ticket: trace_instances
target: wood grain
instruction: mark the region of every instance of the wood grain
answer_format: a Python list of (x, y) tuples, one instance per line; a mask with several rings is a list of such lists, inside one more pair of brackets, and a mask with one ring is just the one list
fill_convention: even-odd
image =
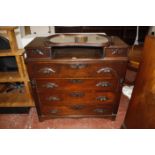
[(147, 36), (145, 40), (144, 47), (144, 49), (142, 53), (142, 58), (140, 68), (137, 76), (135, 85), (132, 96), (130, 101), (129, 106), (126, 117), (124, 122), (124, 126), (127, 128), (136, 128), (140, 129), (147, 128), (155, 128), (155, 37), (151, 36)]
[[(122, 40), (117, 37), (111, 37), (113, 42), (109, 45), (96, 45), (92, 45), (87, 48), (88, 45), (82, 46), (79, 44), (74, 45), (69, 43), (60, 43), (56, 45), (58, 46), (55, 51), (55, 47), (57, 46), (46, 42), (48, 38), (44, 37), (40, 37), (34, 39), (30, 44), (25, 47), (27, 56), (26, 60), (25, 60), (29, 76), (31, 81), (33, 96), (39, 117), (40, 120), (51, 118), (62, 117), (108, 117), (115, 118), (118, 110), (120, 98), (121, 91), (126, 70), (127, 63), (128, 59), (127, 57), (128, 47)], [(107, 82), (111, 85), (103, 86), (99, 87), (95, 85), (101, 82)], [(38, 50), (42, 52), (38, 55)], [(76, 59), (72, 59), (75, 55)], [(56, 114), (58, 110), (60, 113)], [(87, 53), (91, 53), (90, 55)], [(98, 53), (102, 53), (101, 55)]]
[(4, 93), (0, 94), (0, 107), (23, 107), (34, 106), (33, 100), (32, 99), (28, 75), (27, 76), (27, 71), (25, 67), (25, 63), (23, 59), (23, 55), (24, 51), (23, 49), (18, 49), (17, 44), (16, 36), (14, 30), (18, 27), (0, 27), (0, 30), (5, 30), (7, 33), (10, 44), (11, 49), (9, 50), (1, 50), (0, 53), (0, 57), (13, 56), (15, 57), (18, 68), (19, 69), (15, 72), (0, 72), (0, 82), (3, 83), (21, 82), (24, 83), (24, 93), (18, 93), (20, 92), (12, 93)]

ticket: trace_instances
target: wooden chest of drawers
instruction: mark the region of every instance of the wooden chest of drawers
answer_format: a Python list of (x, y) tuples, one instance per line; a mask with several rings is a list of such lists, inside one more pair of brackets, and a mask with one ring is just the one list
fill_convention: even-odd
[[(117, 113), (118, 109), (122, 86), (126, 70), (128, 46), (121, 40), (117, 37), (109, 37), (101, 35), (96, 34), (91, 36), (87, 34), (86, 36), (88, 40), (81, 40), (76, 42), (76, 35), (73, 34), (71, 35), (68, 34), (62, 35), (63, 34), (46, 37), (35, 38), (30, 44), (25, 47), (26, 51), (26, 59), (27, 69), (31, 80), (33, 95), (36, 105), (38, 113), (40, 120), (59, 117), (100, 117), (115, 118)], [(88, 39), (93, 36), (97, 41)], [(69, 37), (74, 38), (75, 36), (75, 41), (72, 41)], [(103, 37), (103, 42), (102, 42), (101, 37)], [(83, 33), (81, 36), (85, 36)], [(51, 40), (53, 38), (56, 40)], [(56, 39), (53, 37), (57, 37)]]

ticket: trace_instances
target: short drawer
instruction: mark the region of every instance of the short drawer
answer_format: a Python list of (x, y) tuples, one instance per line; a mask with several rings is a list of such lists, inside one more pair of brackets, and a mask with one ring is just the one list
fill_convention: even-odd
[(105, 48), (105, 55), (108, 57), (127, 57), (128, 51), (128, 49), (126, 48)]
[(31, 49), (27, 50), (26, 55), (27, 53), (27, 58), (29, 59), (33, 58), (31, 59), (35, 58), (33, 59), (42, 58), (50, 58), (51, 54), (51, 49), (45, 49), (41, 48), (43, 49)]
[(80, 103), (88, 105), (103, 105), (108, 104), (110, 105), (114, 103), (116, 98), (116, 97), (115, 93), (111, 92), (94, 92), (90, 90), (91, 91), (72, 91), (62, 92), (54, 91), (50, 93), (49, 92), (43, 93), (38, 93), (39, 101), (40, 101), (40, 105), (47, 105), (51, 106), (60, 105), (58, 106), (65, 105), (71, 105), (76, 103)]
[(78, 105), (74, 105), (70, 106), (54, 106), (56, 107), (42, 106), (42, 107), (41, 111), (43, 115), (60, 116), (70, 116), (68, 115), (72, 116), (93, 115), (112, 115), (113, 110), (112, 107), (106, 106), (94, 106)]
[(83, 78), (90, 77), (101, 77), (112, 78), (116, 78), (120, 76), (124, 77), (126, 66), (127, 62), (121, 61), (103, 61), (99, 63), (78, 62), (70, 63), (54, 63), (48, 62), (50, 63), (44, 62), (37, 63), (39, 62), (32, 62), (27, 64), (29, 75), (32, 78), (74, 78), (85, 77)]
[(86, 90), (90, 89), (90, 88), (95, 90), (110, 91), (115, 91), (117, 89), (117, 85), (118, 83), (117, 79), (105, 79), (101, 78), (91, 79), (83, 79), (76, 78), (72, 79), (53, 79), (41, 80), (37, 79), (36, 82), (36, 86), (38, 91), (40, 92), (44, 92), (56, 90)]

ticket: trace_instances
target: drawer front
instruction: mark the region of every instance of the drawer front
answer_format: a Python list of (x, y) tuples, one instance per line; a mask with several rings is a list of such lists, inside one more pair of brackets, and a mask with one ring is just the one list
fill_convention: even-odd
[(119, 48), (121, 49), (115, 48), (105, 48), (105, 52), (107, 57), (127, 57), (127, 55), (128, 49), (124, 48)]
[(27, 52), (26, 53), (28, 58), (36, 58), (34, 59), (39, 58), (50, 58), (50, 52), (51, 54), (50, 49), (30, 49), (32, 50), (27, 50)]
[(110, 61), (105, 61), (101, 63), (83, 63), (85, 62), (77, 63), (54, 63), (28, 63), (28, 68), (29, 76), (32, 78), (69, 78), (88, 77), (101, 77), (112, 78), (116, 78), (119, 76), (124, 76), (126, 66), (126, 62), (118, 61), (114, 62)]
[(40, 102), (40, 106), (41, 105), (45, 104), (43, 105), (53, 106), (58, 105), (60, 106), (65, 105), (69, 105), (82, 103), (88, 105), (101, 105), (108, 104), (110, 105), (114, 103), (116, 98), (116, 95), (114, 93), (110, 92), (93, 92), (86, 91), (88, 92), (82, 91), (75, 91), (59, 92), (53, 91), (53, 93), (38, 93), (39, 98)]
[(93, 106), (81, 105), (83, 104), (79, 105), (63, 106), (55, 106), (51, 107), (47, 106), (42, 106), (41, 111), (43, 115), (59, 116), (72, 115), (70, 116), (91, 115), (112, 115), (112, 108), (109, 106)]
[(41, 92), (57, 90), (86, 90), (91, 88), (91, 89), (107, 91), (115, 91), (117, 88), (117, 80), (115, 79), (105, 79), (101, 78), (95, 79), (79, 79), (76, 78), (72, 79), (54, 79), (40, 80), (36, 80), (36, 86), (38, 91)]

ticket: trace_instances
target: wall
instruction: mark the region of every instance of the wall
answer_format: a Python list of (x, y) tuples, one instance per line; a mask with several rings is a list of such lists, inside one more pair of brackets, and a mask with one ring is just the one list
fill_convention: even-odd
[(36, 37), (45, 36), (47, 36), (55, 34), (55, 31), (54, 26), (31, 26), (29, 27), (30, 31), (28, 32), (26, 31), (25, 33), (25, 28), (26, 27), (22, 26), (20, 28), (21, 35), (21, 39), (22, 45), (23, 48)]

